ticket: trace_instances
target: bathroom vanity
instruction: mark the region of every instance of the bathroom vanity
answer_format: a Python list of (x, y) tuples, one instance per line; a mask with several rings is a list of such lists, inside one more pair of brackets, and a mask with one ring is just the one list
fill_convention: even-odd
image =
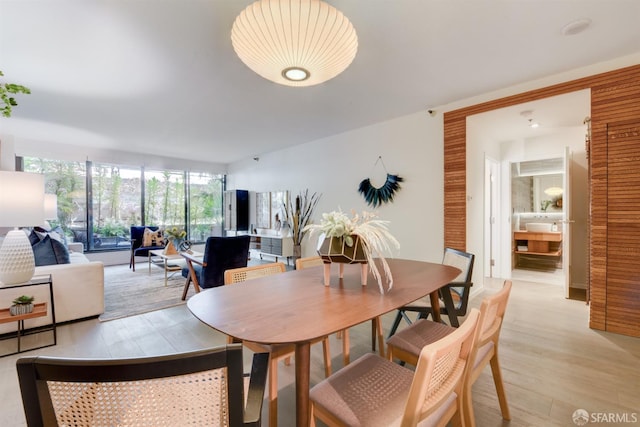
[(516, 253), (523, 253), (535, 255), (550, 256), (561, 256), (562, 232), (550, 232), (514, 231), (514, 236)]

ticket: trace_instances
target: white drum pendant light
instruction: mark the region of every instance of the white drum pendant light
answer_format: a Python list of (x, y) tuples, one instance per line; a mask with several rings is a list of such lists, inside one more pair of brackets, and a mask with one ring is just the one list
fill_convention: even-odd
[(241, 12), (234, 22), (231, 34), (232, 45), (240, 59), (255, 72), (264, 78), (283, 85), (294, 86), (309, 86), (316, 85), (331, 79), (339, 74), (349, 66), (356, 55), (358, 42), (356, 32), (349, 20), (337, 9), (321, 0), (258, 0)]

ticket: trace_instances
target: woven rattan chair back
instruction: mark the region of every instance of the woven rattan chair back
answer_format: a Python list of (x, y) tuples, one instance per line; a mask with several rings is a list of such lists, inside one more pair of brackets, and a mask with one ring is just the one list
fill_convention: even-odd
[(272, 275), (286, 272), (286, 266), (280, 262), (264, 264), (253, 266), (231, 269), (225, 271), (224, 280), (226, 285), (242, 282), (249, 280)]
[(325, 264), (320, 256), (310, 256), (312, 257), (308, 257), (300, 258), (296, 259), (296, 270), (313, 267), (316, 266), (321, 266)]
[[(432, 414), (448, 401), (454, 391), (458, 397), (461, 397), (466, 373), (469, 368), (468, 364), (476, 334), (479, 316), (478, 309), (472, 309), (463, 324), (449, 335), (423, 348), (419, 357), (401, 425), (406, 426), (414, 426)], [(449, 421), (456, 413), (462, 414), (462, 398), (457, 398), (458, 402), (442, 415), (441, 419)]]
[(205, 425), (233, 426), (238, 425), (259, 425), (267, 372), (268, 354), (255, 354), (246, 408), (244, 394), (242, 346), (235, 344), (230, 346), (188, 353), (136, 359), (68, 359), (44, 357), (31, 357), (18, 360), (17, 369), (28, 426), (56, 425), (77, 426), (150, 426)]

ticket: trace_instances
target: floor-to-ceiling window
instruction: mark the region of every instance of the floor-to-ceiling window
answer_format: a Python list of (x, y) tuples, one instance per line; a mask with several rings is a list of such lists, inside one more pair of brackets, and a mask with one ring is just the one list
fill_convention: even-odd
[(191, 172), (188, 175), (188, 199), (189, 210), (188, 233), (193, 241), (204, 241), (209, 235), (222, 235), (222, 222), (223, 214), (222, 205), (224, 186), (224, 180), (222, 175), (216, 175), (207, 173)]
[(84, 243), (85, 250), (96, 251), (126, 249), (130, 247), (130, 225), (154, 225), (163, 228), (177, 227), (187, 230), (189, 240), (196, 243), (204, 241), (208, 236), (222, 234), (222, 197), (225, 181), (223, 175), (200, 172), (189, 172), (177, 170), (148, 169), (123, 165), (91, 162), (73, 162), (43, 159), (34, 157), (23, 157), (22, 162), (24, 171), (45, 174), (46, 193), (56, 194), (58, 201), (58, 214), (56, 219), (50, 220), (52, 227), (59, 226), (70, 240)]

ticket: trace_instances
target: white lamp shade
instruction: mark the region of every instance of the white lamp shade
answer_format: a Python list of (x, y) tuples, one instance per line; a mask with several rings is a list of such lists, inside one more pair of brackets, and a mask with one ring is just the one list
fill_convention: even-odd
[(23, 172), (0, 171), (0, 227), (16, 227), (42, 225), (44, 221), (44, 176), (40, 174), (27, 173)]
[(240, 59), (251, 69), (264, 78), (283, 85), (294, 86), (310, 86), (319, 84), (333, 78), (345, 70), (352, 62), (357, 52), (358, 42), (355, 30), (349, 20), (338, 10), (321, 0), (258, 0), (241, 12), (234, 22), (231, 34), (232, 45)]
[[(0, 171), (0, 226), (7, 227), (32, 226), (44, 224), (44, 179), (43, 175), (19, 172)], [(0, 250), (0, 282), (7, 285), (25, 282), (32, 278), (35, 268), (34, 254), (26, 234), (21, 230), (16, 229), (9, 232), (3, 241)]]
[(44, 220), (53, 220), (58, 218), (57, 209), (57, 195), (53, 194), (44, 194)]

